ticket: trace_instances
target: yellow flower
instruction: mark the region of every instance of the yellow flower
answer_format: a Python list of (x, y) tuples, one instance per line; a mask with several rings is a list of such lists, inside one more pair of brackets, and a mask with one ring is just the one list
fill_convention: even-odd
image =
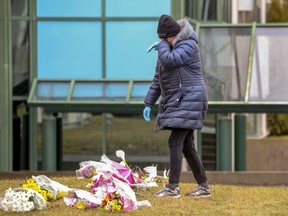
[(78, 202), (75, 204), (76, 208), (81, 209), (85, 209), (86, 208), (85, 204), (81, 202)]
[[(68, 195), (68, 192), (65, 191), (61, 191), (57, 193), (56, 198), (57, 199), (64, 197)], [(52, 195), (52, 194), (51, 193), (51, 195)]]
[(114, 207), (114, 211), (120, 211), (122, 207), (121, 205), (115, 205)]
[(34, 179), (33, 178), (29, 178), (27, 181), (27, 184), (31, 184), (35, 183)]

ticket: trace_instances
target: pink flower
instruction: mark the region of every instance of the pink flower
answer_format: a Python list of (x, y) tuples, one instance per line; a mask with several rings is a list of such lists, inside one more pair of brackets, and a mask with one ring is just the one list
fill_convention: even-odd
[(115, 198), (115, 194), (113, 193), (107, 193), (107, 196), (109, 200), (113, 200)]
[(137, 209), (136, 203), (130, 198), (126, 196), (121, 196), (121, 202), (123, 206), (123, 210), (126, 211), (132, 211)]

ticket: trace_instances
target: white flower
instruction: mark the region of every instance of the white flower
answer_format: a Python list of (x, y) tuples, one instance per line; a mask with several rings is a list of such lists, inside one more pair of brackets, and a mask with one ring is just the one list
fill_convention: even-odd
[(144, 170), (146, 172), (149, 174), (148, 178), (145, 179), (145, 183), (146, 181), (147, 183), (152, 181), (154, 177), (155, 178), (157, 175), (157, 167), (155, 166), (147, 166), (149, 167), (145, 167)]
[(5, 192), (4, 196), (0, 201), (0, 208), (6, 211), (24, 212), (33, 210), (35, 207), (33, 202), (32, 202), (28, 200), (32, 197), (28, 195), (30, 195), (33, 194), (25, 190), (16, 191), (10, 188)]
[(116, 152), (116, 156), (122, 159), (122, 160), (125, 159), (125, 152), (122, 150), (117, 150)]
[(125, 166), (129, 167), (126, 161), (125, 156), (125, 152), (122, 150), (117, 150), (116, 152), (116, 156), (122, 159), (123, 162)]

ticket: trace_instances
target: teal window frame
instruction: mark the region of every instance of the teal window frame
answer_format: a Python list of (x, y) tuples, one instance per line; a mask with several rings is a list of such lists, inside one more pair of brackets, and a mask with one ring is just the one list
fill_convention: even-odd
[[(50, 110), (61, 111), (83, 111), (100, 112), (133, 113), (142, 111), (144, 102), (143, 103), (144, 97), (148, 90), (148, 87), (152, 80), (139, 80), (127, 79), (122, 81), (129, 83), (129, 87), (125, 99), (116, 101), (106, 100), (96, 101), (98, 100), (86, 100), (84, 99), (72, 101), (68, 96), (66, 100), (51, 100), (45, 101), (37, 100), (33, 98), (37, 84), (43, 82), (50, 81), (52, 80), (38, 79), (34, 79), (32, 87), (29, 95), (28, 102), (29, 105), (35, 107), (43, 107)], [(256, 32), (257, 27), (266, 28), (281, 27), (288, 27), (288, 24), (260, 24), (256, 23), (246, 24), (239, 24), (235, 25), (231, 24), (215, 24), (199, 23), (194, 20), (190, 20), (197, 33), (199, 33), (200, 28), (218, 28), (216, 27), (226, 28), (251, 27), (251, 38), (250, 42), (247, 75), (245, 90), (245, 96), (243, 100), (239, 101), (217, 101), (209, 100), (209, 112), (212, 113), (282, 113), (288, 113), (288, 101), (250, 101), (251, 82), (253, 61), (254, 56), (255, 38), (257, 37)], [(143, 91), (143, 97), (139, 96), (132, 99), (131, 94), (132, 90), (136, 82), (144, 82), (147, 86), (147, 91)], [(86, 83), (101, 82), (119, 82), (119, 80), (100, 79), (98, 80), (82, 80), (80, 81)], [(73, 85), (81, 80), (65, 80), (70, 82), (70, 91), (73, 91)], [(54, 80), (56, 83), (62, 80)]]
[[(47, 110), (61, 112), (67, 112), (72, 111), (100, 113), (106, 112), (119, 113), (132, 113), (139, 112), (143, 107), (143, 102), (146, 94), (151, 83), (151, 80), (113, 80), (92, 79), (87, 80), (79, 79), (68, 80), (70, 79), (62, 80), (40, 79), (35, 78), (32, 84), (27, 102), (31, 107), (42, 107)], [(115, 97), (111, 96), (100, 97), (96, 99), (93, 97), (89, 97), (90, 94), (74, 97), (73, 98), (73, 94), (75, 90), (75, 86), (80, 83), (83, 84), (101, 84), (105, 87), (105, 84), (109, 84), (111, 88), (114, 88), (114, 91), (119, 91), (119, 83), (127, 85), (127, 91), (122, 94), (115, 101)], [(44, 84), (56, 84), (69, 84), (68, 91), (64, 89), (67, 93), (63, 96), (59, 97), (55, 96), (47, 97), (37, 97), (37, 91), (38, 87)], [(146, 86), (146, 91), (143, 91), (142, 91)], [(142, 90), (140, 94), (138, 90)], [(136, 88), (140, 86), (140, 88)]]

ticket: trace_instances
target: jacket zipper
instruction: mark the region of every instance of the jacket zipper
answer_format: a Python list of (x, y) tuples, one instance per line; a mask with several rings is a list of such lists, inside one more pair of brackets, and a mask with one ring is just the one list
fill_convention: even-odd
[(182, 86), (182, 78), (179, 71), (178, 72), (179, 84), (179, 88), (183, 87)]
[(163, 97), (164, 95), (164, 88), (162, 82), (162, 74), (161, 76), (162, 65), (160, 65), (159, 74), (159, 84), (161, 91)]

